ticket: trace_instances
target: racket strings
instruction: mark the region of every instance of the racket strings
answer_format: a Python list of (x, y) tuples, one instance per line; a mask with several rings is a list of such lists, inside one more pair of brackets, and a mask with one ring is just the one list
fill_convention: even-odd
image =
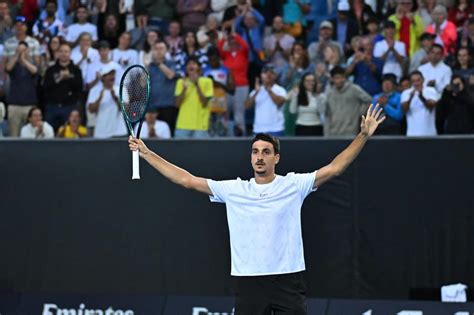
[(122, 100), (125, 113), (128, 119), (132, 123), (137, 122), (144, 116), (148, 101), (149, 94), (148, 75), (145, 70), (139, 67), (130, 69), (126, 74), (123, 81)]

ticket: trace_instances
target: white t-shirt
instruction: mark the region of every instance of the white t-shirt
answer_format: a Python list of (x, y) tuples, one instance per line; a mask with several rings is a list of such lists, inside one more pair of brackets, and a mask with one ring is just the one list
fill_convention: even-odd
[[(284, 121), (283, 106), (279, 106), (274, 103), (266, 89), (262, 86), (255, 100), (255, 116), (253, 130), (254, 133), (275, 132), (284, 131)], [(287, 94), (286, 90), (282, 87), (276, 84), (274, 84), (271, 89), (273, 93), (286, 99), (287, 99)], [(250, 98), (256, 93), (254, 89), (250, 94)]]
[[(163, 139), (169, 139), (171, 136), (170, 128), (166, 122), (158, 120), (156, 120), (154, 126), (155, 132), (157, 137)], [(140, 138), (144, 139), (148, 139), (149, 137), (149, 130), (147, 122), (143, 122), (141, 131), (140, 132)], [(138, 129), (138, 124), (134, 126), (135, 133), (136, 133)]]
[(32, 126), (31, 123), (29, 123), (21, 128), (20, 135), (21, 138), (32, 138), (36, 139), (45, 138), (54, 138), (54, 131), (51, 125), (43, 120), (43, 134), (39, 136), (36, 135), (37, 129), (37, 128)]
[(93, 48), (92, 47), (88, 49), (87, 53), (87, 57), (79, 66), (79, 62), (82, 60), (83, 56), (82, 54), (79, 46), (77, 46), (72, 50), (71, 55), (71, 59), (74, 63), (76, 65), (80, 67), (82, 74), (84, 85), (87, 83), (87, 77), (88, 73), (90, 70), (100, 57), (99, 56), (98, 50), (97, 50)]
[[(390, 52), (386, 58), (382, 72), (383, 74), (392, 73), (396, 75), (399, 80), (402, 75), (402, 68), (400, 64), (397, 60), (393, 52)], [(389, 48), (388, 44), (386, 40), (383, 40), (376, 43), (374, 49), (374, 57), (379, 58), (384, 55)], [(399, 41), (395, 41), (394, 48), (400, 56), (406, 57), (405, 43)]]
[(436, 81), (435, 88), (440, 97), (445, 87), (450, 84), (452, 73), (452, 69), (443, 62), (439, 62), (436, 66), (433, 66), (431, 61), (420, 66), (418, 70), (423, 74), (425, 87), (432, 79)]
[(121, 78), (126, 69), (131, 66), (140, 63), (138, 58), (138, 54), (136, 50), (132, 49), (130, 49), (123, 51), (117, 48), (112, 51), (112, 61), (116, 62), (119, 66), (116, 75), (119, 78)]
[[(127, 128), (121, 111), (118, 104), (114, 100), (110, 91), (106, 90), (100, 103), (95, 122), (94, 138), (108, 138), (116, 136), (123, 136), (128, 134)], [(87, 111), (91, 103), (97, 101), (103, 88), (96, 86), (90, 90), (87, 102)], [(116, 96), (119, 97), (119, 87), (114, 85), (114, 91)]]
[[(419, 93), (416, 92), (410, 104), (410, 108), (406, 114), (407, 124), (407, 136), (433, 136), (437, 135), (437, 132), (435, 124), (435, 109), (429, 110), (426, 107), (419, 98)], [(423, 97), (428, 100), (438, 101), (439, 97), (435, 89), (431, 87), (424, 87), (422, 91)], [(401, 96), (401, 103), (408, 102), (410, 95), (414, 88), (409, 89), (404, 91)]]
[(278, 175), (270, 184), (257, 184), (253, 178), (249, 181), (240, 179), (220, 181), (208, 180), (208, 185), (213, 195), (209, 197), (212, 202), (226, 203), (228, 223), (230, 235), (231, 257), (231, 276), (253, 276), (290, 273), (302, 271), (305, 267), (301, 229), (301, 207), (305, 198), (314, 191), (313, 187), (315, 180), (316, 172), (301, 174), (289, 173), (285, 176)]
[(97, 33), (97, 29), (96, 25), (86, 22), (88, 23), (82, 24), (80, 24), (76, 23), (69, 26), (66, 31), (66, 41), (72, 43), (74, 43), (79, 37), (81, 33), (86, 32), (90, 34), (92, 38), (93, 41), (97, 41), (98, 38)]

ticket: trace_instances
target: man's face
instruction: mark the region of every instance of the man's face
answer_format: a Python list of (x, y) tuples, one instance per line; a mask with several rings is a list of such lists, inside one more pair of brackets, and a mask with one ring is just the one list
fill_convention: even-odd
[(265, 85), (270, 85), (270, 86), (274, 84), (275, 80), (275, 75), (272, 70), (271, 72), (270, 70), (268, 71), (266, 71), (262, 72), (261, 77), (262, 83)]
[(333, 31), (332, 29), (327, 27), (324, 27), (319, 30), (319, 35), (322, 39), (327, 40), (331, 38), (332, 36)]
[(273, 21), (273, 29), (278, 32), (282, 30), (284, 25), (283, 20), (281, 16), (276, 16)]
[(104, 75), (102, 78), (103, 82), (103, 84), (106, 88), (110, 88), (113, 87), (115, 80), (115, 71), (113, 71), (109, 73)]
[(244, 23), (246, 27), (251, 28), (255, 26), (256, 25), (256, 21), (254, 16), (253, 13), (249, 12), (245, 15), (244, 19)]
[(403, 80), (400, 82), (399, 89), (400, 91), (404, 91), (408, 89), (410, 89), (411, 85), (411, 84), (410, 80)]
[(82, 48), (88, 48), (92, 46), (92, 39), (90, 35), (88, 34), (86, 34), (82, 36), (81, 37), (79, 44)]
[(88, 13), (86, 9), (84, 8), (79, 8), (77, 11), (77, 18), (80, 23), (84, 23), (86, 22), (88, 17)]
[(382, 84), (382, 89), (384, 93), (389, 93), (395, 90), (395, 86), (391, 80), (384, 80)]
[(444, 13), (444, 12), (441, 11), (437, 9), (436, 9), (432, 12), (431, 16), (432, 15), (433, 22), (438, 25), (442, 24), (444, 21), (446, 17)]
[(400, 13), (404, 15), (410, 12), (412, 8), (413, 4), (412, 5), (412, 0), (399, 0), (398, 7), (397, 7)]
[(58, 58), (60, 62), (66, 63), (70, 61), (71, 50), (69, 46), (65, 45), (61, 45), (63, 46), (60, 46), (59, 51)]
[(178, 36), (180, 32), (180, 27), (179, 23), (175, 22), (173, 22), (169, 24), (169, 29), (168, 27), (169, 33), (170, 35), (174, 37)]
[(104, 48), (99, 48), (99, 54), (101, 59), (104, 60), (108, 60), (109, 58), (110, 53), (110, 49), (108, 48), (102, 47)]
[(165, 43), (161, 43), (156, 43), (153, 47), (152, 51), (153, 57), (156, 60), (161, 60), (165, 58), (167, 50)]
[(279, 163), (280, 156), (279, 154), (275, 154), (273, 146), (270, 142), (259, 140), (254, 142), (252, 146), (251, 159), (251, 163), (255, 173), (259, 175), (265, 175), (269, 173), (273, 173), (275, 169), (275, 165)]
[(16, 22), (15, 27), (17, 34), (26, 34), (27, 30), (28, 29), (26, 24), (21, 22)]
[(385, 37), (389, 37), (387, 38), (392, 39), (395, 37), (395, 29), (391, 27), (388, 27), (384, 29)]
[(341, 89), (344, 85), (346, 81), (346, 77), (344, 75), (340, 74), (335, 74), (331, 79), (331, 80), (333, 84), (336, 88), (337, 89)]
[(443, 58), (443, 51), (441, 48), (437, 47), (432, 47), (430, 50), (429, 55), (429, 59), (432, 64), (438, 64)]
[(420, 75), (416, 74), (415, 74), (411, 76), (411, 82), (413, 86), (416, 90), (418, 90), (422, 89), (423, 85), (423, 79)]
[(426, 50), (429, 50), (434, 43), (434, 39), (430, 38), (425, 38), (421, 43), (422, 47)]
[(45, 9), (46, 9), (46, 11), (47, 15), (51, 17), (55, 15), (56, 11), (56, 4), (52, 2), (48, 2)]

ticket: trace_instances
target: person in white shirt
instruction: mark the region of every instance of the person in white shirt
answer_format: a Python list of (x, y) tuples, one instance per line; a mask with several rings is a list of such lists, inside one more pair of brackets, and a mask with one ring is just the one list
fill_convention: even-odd
[(97, 26), (91, 23), (87, 22), (89, 14), (87, 7), (83, 5), (79, 5), (76, 11), (77, 22), (69, 26), (66, 31), (66, 41), (74, 45), (81, 34), (85, 32), (89, 33), (91, 36), (93, 41), (98, 41), (97, 30)]
[[(98, 56), (92, 64), (87, 70), (85, 82), (86, 82), (86, 89), (88, 90), (92, 89), (96, 85), (102, 86), (101, 76), (100, 73), (102, 69), (110, 64), (113, 65), (116, 72), (119, 67), (119, 65), (111, 60), (111, 55), (110, 46), (109, 42), (103, 40), (98, 43)], [(116, 76), (115, 81), (115, 85), (119, 85), (121, 77)]]
[(271, 65), (267, 65), (262, 71), (261, 77), (262, 85), (261, 85), (257, 77), (255, 84), (255, 89), (250, 94), (245, 103), (246, 109), (255, 106), (255, 116), (253, 128), (254, 134), (259, 133), (268, 133), (274, 136), (284, 136), (284, 125), (285, 123), (283, 111), (283, 106), (287, 100), (287, 93), (285, 89), (275, 83), (276, 75), (275, 71)]
[(120, 66), (117, 70), (117, 75), (120, 79), (123, 74), (128, 67), (139, 63), (138, 52), (134, 49), (130, 49), (131, 37), (130, 32), (125, 32), (120, 35), (119, 40), (118, 48), (114, 49), (112, 52), (112, 61), (116, 62)]
[[(161, 120), (157, 120), (158, 116), (158, 113), (156, 109), (148, 109), (140, 132), (140, 138), (145, 139), (153, 138), (156, 139), (167, 139), (171, 138), (171, 132), (169, 127), (167, 123)], [(138, 124), (137, 124), (134, 129), (136, 134), (139, 126)]]
[(403, 110), (406, 114), (407, 126), (407, 136), (435, 136), (437, 133), (435, 122), (435, 109), (439, 96), (434, 87), (424, 86), (424, 81), (423, 74), (419, 71), (415, 71), (410, 74), (410, 77), (412, 87), (402, 92), (401, 99), (401, 105)]
[(389, 20), (385, 22), (384, 27), (384, 33), (385, 37), (384, 40), (378, 41), (375, 45), (373, 55), (377, 58), (381, 58), (384, 62), (384, 66), (381, 74), (391, 73), (396, 75), (398, 80), (402, 77), (403, 73), (403, 67), (405, 62), (406, 54), (405, 44), (403, 42), (395, 40), (396, 26), (394, 22)]
[(450, 67), (446, 65), (443, 61), (444, 55), (444, 48), (440, 45), (435, 43), (431, 46), (428, 57), (429, 62), (422, 65), (417, 69), (422, 73), (424, 79), (424, 84), (427, 86), (434, 87), (438, 94), (439, 98), (443, 92), (445, 88), (450, 82), (452, 75), (452, 71)]
[(273, 311), (284, 314), (307, 314), (306, 306), (305, 285), (302, 273), (305, 269), (301, 223), (301, 207), (305, 198), (312, 192), (331, 179), (342, 174), (357, 156), (369, 138), (383, 121), (381, 108), (370, 106), (365, 117), (361, 118), (361, 130), (352, 143), (329, 164), (316, 171), (305, 173), (289, 173), (285, 176), (275, 174), (275, 168), (280, 159), (280, 148), (278, 139), (268, 134), (257, 134), (252, 141), (251, 160), (254, 176), (250, 181), (240, 179), (217, 181), (195, 176), (185, 170), (174, 165), (147, 148), (142, 140), (130, 137), (129, 142), (130, 150), (139, 152), (140, 156), (169, 180), (179, 185), (208, 195), (211, 201), (226, 204), (231, 248), (231, 275), (235, 277), (238, 292), (235, 302), (235, 314), (264, 314), (261, 310), (269, 310), (264, 313), (269, 314)]
[(128, 134), (127, 128), (120, 108), (118, 94), (119, 96), (119, 86), (114, 84), (116, 72), (112, 66), (106, 66), (101, 70), (102, 82), (102, 86), (95, 86), (89, 93), (87, 104), (87, 109), (89, 112), (97, 114), (93, 134), (93, 138), (106, 138), (124, 136)]
[(20, 138), (40, 139), (43, 138), (54, 138), (54, 131), (52, 126), (45, 121), (43, 121), (42, 111), (38, 107), (34, 107), (30, 109), (27, 117), (29, 123), (22, 127), (20, 133)]
[(84, 31), (79, 37), (79, 45), (72, 49), (71, 54), (71, 58), (75, 65), (77, 65), (81, 70), (82, 75), (84, 84), (85, 85), (87, 81), (87, 75), (89, 71), (93, 68), (93, 64), (99, 59), (99, 55), (98, 50), (92, 47), (92, 38), (90, 34)]

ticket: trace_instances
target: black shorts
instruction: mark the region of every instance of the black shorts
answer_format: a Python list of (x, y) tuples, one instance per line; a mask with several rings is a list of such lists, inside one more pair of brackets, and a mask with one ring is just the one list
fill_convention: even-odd
[(238, 277), (234, 277), (235, 285), (235, 315), (281, 315), (285, 314), (290, 315), (303, 315), (307, 314), (306, 299), (306, 288), (303, 277), (303, 272), (264, 276)]

